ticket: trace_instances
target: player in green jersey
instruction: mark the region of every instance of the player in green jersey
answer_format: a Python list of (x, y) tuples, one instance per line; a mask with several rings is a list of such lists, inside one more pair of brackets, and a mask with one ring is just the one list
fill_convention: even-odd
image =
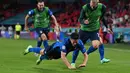
[(56, 19), (52, 12), (49, 8), (44, 5), (44, 1), (42, 0), (38, 0), (37, 4), (37, 8), (33, 9), (29, 11), (25, 18), (25, 30), (29, 31), (27, 30), (29, 30), (28, 25), (28, 19), (31, 17), (33, 17), (34, 25), (34, 29), (37, 33), (39, 37), (38, 39), (37, 46), (38, 47), (40, 47), (42, 43), (42, 41), (45, 48), (48, 47), (48, 43), (47, 39), (48, 41), (48, 36), (47, 36), (50, 29), (50, 18), (52, 18), (56, 26), (58, 26), (57, 20)]
[[(100, 37), (98, 31), (99, 33), (100, 25), (100, 21), (101, 19), (104, 25), (105, 25), (108, 30), (108, 31), (112, 32), (111, 31), (106, 24), (104, 19), (104, 15), (106, 11), (106, 6), (101, 3), (99, 3), (99, 0), (91, 0), (90, 3), (91, 4), (86, 4), (83, 6), (80, 14), (79, 21), (81, 23), (81, 27), (79, 32), (80, 38), (84, 44), (85, 44), (88, 39), (90, 39), (92, 42), (92, 47), (91, 45), (87, 52), (87, 54), (89, 54), (93, 52), (98, 48), (99, 48), (100, 57), (101, 59), (101, 63), (105, 63), (111, 61), (108, 59), (104, 58), (104, 47), (102, 43), (101, 41), (100, 43)], [(72, 65), (75, 66), (75, 61), (78, 55), (79, 51), (77, 50), (73, 52), (73, 54)]]

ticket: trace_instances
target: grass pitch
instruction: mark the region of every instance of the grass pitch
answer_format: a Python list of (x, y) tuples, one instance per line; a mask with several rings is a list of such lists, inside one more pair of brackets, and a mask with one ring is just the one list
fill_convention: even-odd
[[(31, 53), (25, 56), (23, 54), (24, 48), (25, 50), (28, 45), (36, 46), (36, 40), (18, 40), (8, 39), (0, 38), (0, 73), (130, 73), (130, 44), (109, 44), (105, 45), (105, 57), (111, 59), (111, 62), (104, 64), (100, 64), (100, 61), (99, 54), (98, 50), (95, 52), (89, 55), (89, 59), (86, 67), (74, 70), (69, 70), (64, 64), (61, 59), (57, 60), (41, 61), (43, 62), (39, 65), (36, 65), (37, 56), (36, 58), (33, 53)], [(81, 62), (82, 64), (83, 59), (83, 55), (80, 53), (76, 62), (76, 66), (78, 66)], [(71, 63), (71, 58), (72, 54), (71, 52), (67, 57)], [(89, 46), (89, 44), (85, 44), (86, 48), (90, 47)], [(51, 43), (52, 43), (52, 41), (48, 41)]]

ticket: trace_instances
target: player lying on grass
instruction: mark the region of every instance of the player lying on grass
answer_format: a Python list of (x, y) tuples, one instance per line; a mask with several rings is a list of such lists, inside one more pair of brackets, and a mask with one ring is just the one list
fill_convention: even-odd
[(32, 52), (36, 53), (41, 54), (36, 63), (37, 63), (37, 65), (41, 63), (42, 60), (46, 60), (57, 59), (61, 58), (62, 60), (69, 69), (75, 69), (75, 67), (71, 66), (71, 65), (66, 57), (68, 54), (68, 53), (77, 49), (78, 49), (83, 53), (84, 57), (83, 63), (78, 66), (81, 67), (85, 67), (88, 59), (88, 54), (87, 56), (86, 50), (82, 42), (79, 38), (79, 35), (76, 33), (72, 33), (69, 38), (65, 38), (63, 42), (55, 42), (47, 48), (44, 49), (36, 47), (34, 49), (32, 46), (28, 46), (24, 53), (24, 55), (28, 54), (28, 53)]

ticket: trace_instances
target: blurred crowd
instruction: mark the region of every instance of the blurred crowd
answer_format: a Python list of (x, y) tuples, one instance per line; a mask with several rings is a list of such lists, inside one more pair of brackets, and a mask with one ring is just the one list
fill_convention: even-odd
[[(105, 0), (100, 0), (101, 2), (107, 6), (107, 11), (105, 17), (106, 20), (108, 25), (109, 25), (113, 28), (118, 27), (130, 27), (130, 1), (120, 0), (122, 1), (118, 0), (118, 3), (116, 0), (111, 3), (112, 0), (108, 0), (108, 3), (107, 0), (103, 1)], [(80, 2), (68, 3), (62, 2), (58, 4), (52, 4), (46, 3), (46, 4), (49, 8), (54, 10), (58, 10), (59, 11), (55, 11), (54, 14), (56, 16), (59, 23), (62, 27), (75, 27), (79, 26), (78, 18), (79, 18), (81, 8), (85, 3)], [(9, 3), (11, 4), (1, 4), (0, 7), (0, 21), (2, 21), (9, 18), (9, 17), (14, 16), (19, 13), (21, 13), (30, 8), (34, 8), (36, 6), (34, 5), (19, 5), (16, 3), (11, 3), (13, 4)]]

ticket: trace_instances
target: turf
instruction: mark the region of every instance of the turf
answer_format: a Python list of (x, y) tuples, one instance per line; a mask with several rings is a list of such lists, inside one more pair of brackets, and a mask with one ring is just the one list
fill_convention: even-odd
[[(89, 55), (89, 59), (86, 67), (84, 68), (80, 68), (75, 70), (71, 70), (67, 69), (67, 68), (64, 64), (61, 59), (57, 60), (41, 61), (43, 62), (39, 65), (36, 65), (37, 56), (36, 58), (33, 53), (31, 53), (25, 56), (23, 54), (24, 49), (29, 45), (36, 46), (36, 40), (27, 40), (21, 39), (23, 40), (18, 40), (8, 39), (0, 38), (0, 73), (129, 73), (130, 71), (130, 45), (128, 44), (109, 44), (105, 45), (105, 57), (110, 58), (111, 60), (111, 62), (104, 64), (100, 64), (100, 62), (98, 50), (95, 52)], [(81, 53), (80, 54), (76, 62), (76, 66), (78, 66), (81, 62), (82, 64), (83, 57)], [(66, 57), (70, 60), (68, 61), (71, 61), (71, 57), (72, 53), (71, 53)], [(89, 44), (85, 44), (86, 48), (88, 48)], [(52, 43), (52, 41), (48, 41), (51, 43)]]

